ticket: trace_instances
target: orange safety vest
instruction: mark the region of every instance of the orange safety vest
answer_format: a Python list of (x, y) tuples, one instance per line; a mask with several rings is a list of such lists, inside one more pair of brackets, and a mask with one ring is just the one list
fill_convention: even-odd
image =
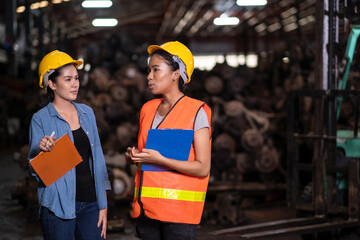
[[(192, 176), (177, 172), (165, 171), (142, 171), (139, 165), (135, 178), (135, 190), (133, 202), (133, 218), (139, 217), (142, 211), (149, 218), (167, 222), (171, 222), (193, 224), (199, 224), (201, 219), (208, 184), (209, 176), (204, 178)], [(201, 107), (203, 107), (208, 117), (210, 129), (210, 137), (211, 135), (211, 110), (205, 103), (198, 100), (187, 97), (182, 97), (173, 107), (164, 118), (157, 128), (160, 129), (194, 129), (194, 124), (196, 116)], [(138, 148), (140, 152), (145, 147), (148, 132), (153, 122), (154, 117), (162, 99), (154, 99), (144, 104), (140, 114), (140, 125), (138, 139)], [(192, 144), (190, 151), (188, 161), (195, 161), (195, 150)]]

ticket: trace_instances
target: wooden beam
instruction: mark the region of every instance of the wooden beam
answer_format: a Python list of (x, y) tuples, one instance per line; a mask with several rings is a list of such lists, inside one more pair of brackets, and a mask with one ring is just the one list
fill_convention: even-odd
[(212, 235), (219, 235), (228, 233), (239, 232), (245, 232), (252, 231), (256, 230), (257, 232), (272, 228), (278, 228), (287, 226), (287, 227), (295, 225), (313, 224), (315, 223), (324, 222), (325, 220), (324, 218), (320, 217), (310, 217), (308, 218), (298, 218), (279, 220), (274, 221), (248, 225), (229, 228), (215, 231), (210, 233)]

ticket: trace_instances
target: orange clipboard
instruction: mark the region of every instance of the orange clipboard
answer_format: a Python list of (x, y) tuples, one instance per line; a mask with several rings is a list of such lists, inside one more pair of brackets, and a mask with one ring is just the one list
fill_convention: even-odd
[(82, 159), (75, 146), (67, 134), (66, 134), (60, 138), (56, 141), (54, 146), (52, 150), (48, 152), (41, 152), (34, 158), (30, 162), (32, 167), (43, 182), (47, 187), (57, 180), (66, 173), (80, 163)]

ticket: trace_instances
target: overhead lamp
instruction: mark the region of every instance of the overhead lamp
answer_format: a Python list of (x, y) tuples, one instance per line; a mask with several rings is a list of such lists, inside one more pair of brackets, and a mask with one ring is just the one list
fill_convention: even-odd
[(89, 72), (91, 68), (91, 65), (88, 63), (87, 63), (84, 68), (85, 71)]
[(96, 27), (112, 27), (117, 25), (118, 23), (117, 19), (113, 18), (97, 18), (92, 21), (92, 25)]
[(214, 19), (213, 22), (215, 25), (220, 26), (224, 26), (235, 25), (239, 24), (240, 21), (239, 18), (235, 17), (230, 17), (226, 14), (222, 14), (221, 16)]
[(40, 7), (40, 3), (38, 2), (34, 2), (36, 3), (32, 3), (30, 6), (30, 8), (34, 10), (34, 9), (38, 9)]
[[(49, 2), (44, 0), (45, 1), (35, 2), (30, 5), (30, 9), (37, 9), (47, 7), (49, 4)], [(25, 12), (25, 7), (20, 9), (20, 6), (17, 10), (17, 12), (18, 12), (23, 9)]]
[(111, 0), (86, 0), (82, 2), (82, 7), (85, 8), (107, 8), (111, 7), (113, 3), (112, 2)]
[(283, 63), (285, 63), (286, 64), (290, 62), (289, 58), (287, 57), (283, 57), (282, 59)]
[(40, 9), (41, 8), (46, 7), (50, 4), (49, 3), (48, 1), (41, 1), (39, 4)]
[(239, 6), (263, 6), (267, 4), (267, 0), (237, 0), (236, 3)]
[(17, 13), (21, 13), (25, 11), (26, 10), (25, 6), (21, 6), (17, 7), (16, 11)]
[(258, 55), (254, 54), (248, 54), (246, 57), (246, 66), (249, 68), (256, 68), (258, 65)]

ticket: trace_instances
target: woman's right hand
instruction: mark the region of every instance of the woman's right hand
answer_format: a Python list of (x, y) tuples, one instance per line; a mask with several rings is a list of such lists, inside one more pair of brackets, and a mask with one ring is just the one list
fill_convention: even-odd
[(46, 136), (44, 136), (41, 140), (39, 144), (39, 147), (41, 151), (51, 151), (53, 147), (55, 144), (54, 139), (55, 141), (56, 137)]
[(128, 147), (127, 150), (127, 152), (125, 152), (125, 158), (127, 162), (127, 163), (132, 165), (135, 164), (132, 159), (134, 155), (135, 154), (139, 152), (135, 147)]

